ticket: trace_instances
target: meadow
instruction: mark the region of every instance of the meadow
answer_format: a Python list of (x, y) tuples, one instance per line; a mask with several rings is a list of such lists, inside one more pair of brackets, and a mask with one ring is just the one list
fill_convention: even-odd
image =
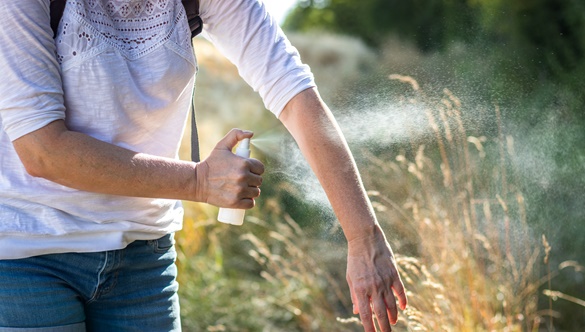
[[(539, 208), (523, 185), (527, 152), (526, 137), (520, 136), (497, 100), (483, 100), (446, 73), (435, 55), (424, 55), (400, 41), (389, 41), (386, 52), (375, 53), (353, 38), (328, 35), (291, 35), (291, 39), (314, 72), (321, 94), (333, 110), (352, 149), (379, 220), (393, 248), (409, 298), (409, 308), (400, 313), (396, 331), (549, 331), (572, 330), (585, 316), (585, 304), (580, 294), (568, 294), (558, 289), (559, 277), (583, 280), (584, 264), (555, 250), (555, 235), (531, 221), (531, 209)], [(346, 243), (318, 184), (279, 121), (263, 107), (262, 101), (239, 77), (236, 69), (205, 40), (196, 39), (195, 47), (200, 69), (197, 78), (196, 105), (202, 157), (206, 156), (220, 138), (233, 126), (254, 131), (252, 156), (265, 162), (267, 169), (257, 206), (247, 212), (244, 226), (238, 227), (217, 223), (217, 207), (185, 202), (185, 227), (177, 236), (178, 260), (183, 329), (187, 331), (362, 331), (358, 317), (352, 314), (349, 291), (345, 281)], [(188, 131), (182, 149), (182, 158), (189, 159)], [(488, 69), (479, 64), (474, 70), (481, 77)], [(480, 82), (481, 78), (470, 78), (470, 82)]]

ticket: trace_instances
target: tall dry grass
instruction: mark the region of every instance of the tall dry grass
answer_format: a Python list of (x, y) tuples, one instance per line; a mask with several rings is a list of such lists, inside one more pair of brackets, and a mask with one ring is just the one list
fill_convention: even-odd
[[(537, 330), (542, 320), (537, 308), (539, 261), (540, 248), (531, 233), (525, 218), (525, 208), (522, 193), (508, 183), (506, 166), (507, 148), (502, 131), (496, 138), (472, 137), (466, 131), (462, 117), (465, 107), (458, 98), (445, 89), (442, 100), (430, 100), (412, 78), (393, 74), (390, 78), (409, 85), (413, 91), (401, 102), (421, 104), (411, 109), (424, 111), (435, 139), (419, 142), (413, 141), (400, 152), (383, 155), (368, 155), (371, 167), (364, 173), (367, 186), (373, 189), (372, 196), (380, 218), (390, 234), (399, 234), (394, 237), (399, 246), (411, 251), (412, 256), (398, 255), (398, 260), (410, 297), (410, 306), (400, 319), (400, 324), (408, 329), (430, 331), (514, 331)], [(499, 156), (486, 156), (487, 145), (492, 145), (490, 150), (498, 152)], [(397, 195), (397, 187), (402, 194)]]
[(235, 230), (225, 225), (218, 225), (215, 219), (215, 213), (206, 220), (192, 220), (190, 216), (202, 213), (193, 205), (188, 205), (187, 228), (178, 236), (177, 244), (180, 253), (178, 263), (180, 270), (181, 298), (183, 329), (190, 331), (351, 331), (336, 320), (337, 304), (349, 305), (337, 281), (313, 259), (311, 249), (312, 241), (291, 217), (281, 210), (276, 203), (270, 207), (264, 207), (262, 213), (268, 215), (276, 213), (278, 222), (271, 223), (250, 214), (246, 217), (246, 225)]
[[(557, 268), (546, 265), (551, 246), (541, 244), (539, 236), (532, 234), (526, 218), (526, 206), (507, 159), (514, 151), (513, 138), (505, 134), (497, 106), (493, 110), (498, 132), (490, 137), (468, 133), (463, 115), (467, 107), (447, 89), (438, 100), (428, 97), (415, 79), (394, 74), (388, 84), (404, 84), (408, 87), (403, 96), (396, 97), (396, 101), (424, 113), (432, 138), (413, 138), (407, 144), (356, 151), (361, 156), (360, 169), (379, 219), (393, 246), (402, 277), (408, 291), (409, 307), (399, 315), (398, 331), (531, 331), (552, 330), (554, 311), (551, 304), (543, 309), (538, 307), (539, 289), (552, 281), (557, 269), (580, 268), (577, 263), (567, 262)], [(361, 331), (358, 318), (351, 315), (349, 292), (345, 283), (345, 242), (307, 234), (288, 213), (286, 204), (278, 200), (280, 191), (287, 191), (288, 185), (273, 184), (274, 197), (261, 198), (259, 206), (247, 213), (245, 226), (235, 228), (215, 222), (217, 208), (187, 202), (184, 229), (176, 238), (178, 243), (183, 326), (186, 331)], [(232, 66), (222, 60), (208, 44), (199, 40), (198, 57), (202, 70), (199, 74), (198, 107), (204, 154), (229, 126), (218, 125), (224, 113), (240, 107), (237, 118), (256, 131), (271, 130), (277, 125), (274, 119), (257, 113), (262, 107), (258, 98), (237, 77)], [(316, 49), (303, 58), (308, 62), (343, 58), (330, 42), (322, 55)], [(231, 100), (210, 91), (222, 89), (224, 82), (237, 98)], [(553, 292), (554, 284), (550, 284), (545, 294), (551, 298), (562, 298), (567, 295)], [(359, 75), (360, 65), (346, 75), (348, 79)], [(307, 40), (301, 47), (316, 47)], [(343, 61), (337, 60), (329, 64), (343, 66)]]

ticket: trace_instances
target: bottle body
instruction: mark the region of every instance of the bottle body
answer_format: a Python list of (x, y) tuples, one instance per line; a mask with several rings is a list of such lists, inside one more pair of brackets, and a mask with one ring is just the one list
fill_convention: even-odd
[(242, 225), (244, 220), (245, 215), (245, 211), (246, 210), (242, 209), (219, 208), (218, 219), (218, 221), (229, 224), (234, 225)]
[[(245, 213), (245, 209), (240, 209), (220, 208), (218, 215), (218, 221), (229, 224), (236, 225), (242, 225), (244, 220)], [(250, 154), (249, 143), (249, 139), (247, 138), (241, 141), (236, 150), (235, 154), (241, 157), (249, 158)]]

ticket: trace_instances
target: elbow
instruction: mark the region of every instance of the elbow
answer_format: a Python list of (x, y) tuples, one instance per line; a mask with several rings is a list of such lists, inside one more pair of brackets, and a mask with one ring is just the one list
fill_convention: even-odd
[(56, 147), (61, 145), (58, 140), (60, 132), (55, 129), (59, 123), (55, 122), (43, 128), (23, 136), (13, 141), (14, 148), (26, 172), (33, 177), (40, 178), (44, 178), (50, 180), (55, 177), (55, 170), (59, 162), (59, 156), (55, 153)]
[(50, 180), (52, 178), (50, 168), (49, 166), (50, 162), (46, 157), (39, 155), (32, 155), (27, 153), (23, 155), (22, 153), (18, 153), (19, 157), (24, 168), (29, 175), (36, 178), (42, 178)]
[(31, 176), (37, 178), (43, 178), (48, 179), (50, 178), (49, 173), (47, 169), (48, 168), (43, 165), (43, 162), (39, 161), (32, 161), (21, 158), (21, 161), (27, 173)]

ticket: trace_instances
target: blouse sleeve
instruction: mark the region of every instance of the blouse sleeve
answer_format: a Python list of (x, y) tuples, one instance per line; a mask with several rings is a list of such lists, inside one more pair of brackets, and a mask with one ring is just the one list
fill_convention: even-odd
[(0, 1), (0, 66), (2, 73), (0, 81), (0, 123), (3, 129), (12, 141), (26, 134), (41, 128), (53, 121), (65, 118), (65, 109), (63, 99), (63, 92), (59, 65), (56, 59), (55, 46), (50, 25), (49, 0), (19, 0), (15, 1)]
[(299, 53), (290, 43), (274, 19), (267, 11), (261, 0), (202, 0), (200, 6), (201, 17), (204, 23), (204, 36), (212, 42), (238, 69), (240, 75), (262, 98), (266, 107), (278, 117), (289, 100), (303, 90), (315, 86), (314, 79), (309, 67), (301, 62)]

